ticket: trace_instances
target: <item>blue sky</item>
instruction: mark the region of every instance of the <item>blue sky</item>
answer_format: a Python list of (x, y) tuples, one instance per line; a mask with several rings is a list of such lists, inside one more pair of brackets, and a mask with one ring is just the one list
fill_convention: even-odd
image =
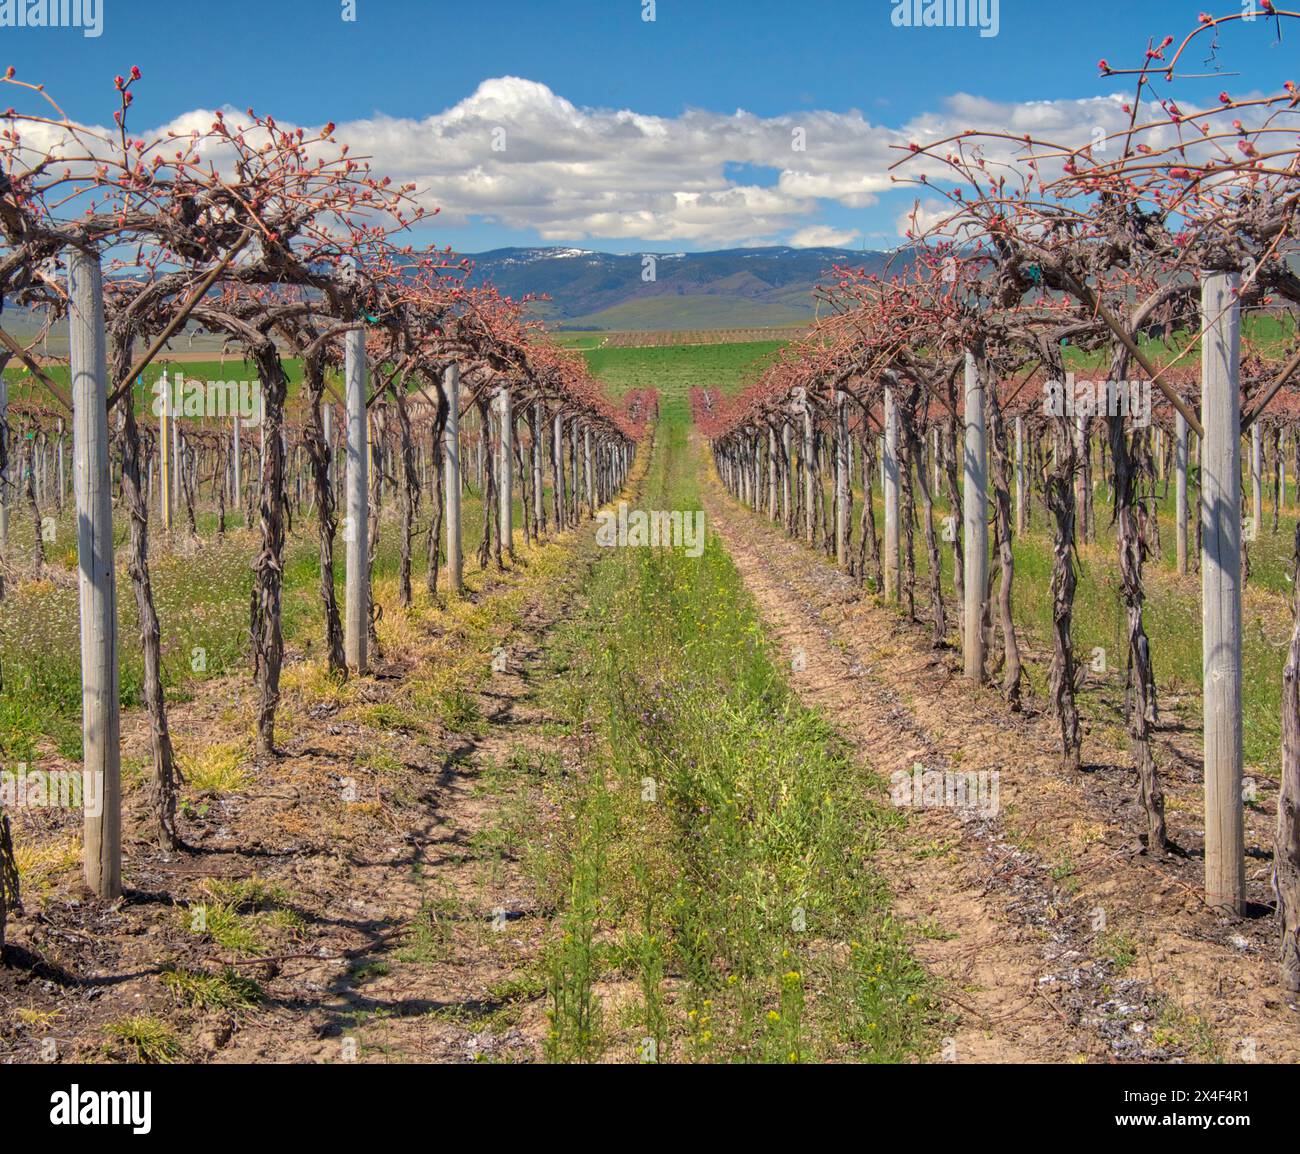
[[(195, 110), (256, 107), (286, 122), (312, 126), (331, 120), (384, 171), (421, 181), (446, 214), (432, 237), (466, 252), (515, 243), (569, 244), (626, 251), (692, 249), (828, 238), (855, 246), (889, 247), (912, 194), (881, 187), (883, 141), (904, 139), (926, 124), (939, 128), (1032, 121), (1044, 101), (1062, 124), (1108, 123), (1087, 102), (1125, 89), (1098, 77), (1097, 59), (1137, 64), (1148, 38), (1190, 30), (1200, 10), (1239, 10), (1238, 0), (1133, 3), (1128, 0), (1000, 0), (996, 38), (969, 28), (897, 28), (890, 19), (893, 0), (657, 0), (653, 23), (643, 19), (643, 0), (357, 0), (355, 22), (344, 21), (344, 0), (104, 1), (104, 35), (90, 40), (74, 30), (0, 29), (0, 65), (14, 63), (26, 79), (41, 79), (75, 119), (105, 124), (113, 107), (112, 76), (136, 63), (146, 72), (135, 109), (139, 125), (160, 126)], [(1272, 91), (1300, 61), (1290, 43), (1279, 44), (1264, 19), (1228, 38), (1232, 62)], [(486, 140), (494, 123), (504, 126), (510, 146), (495, 155)], [(783, 143), (798, 126), (807, 128), (807, 150), (795, 154)], [(635, 141), (616, 113), (635, 113)], [(482, 86), (504, 77), (529, 84)]]

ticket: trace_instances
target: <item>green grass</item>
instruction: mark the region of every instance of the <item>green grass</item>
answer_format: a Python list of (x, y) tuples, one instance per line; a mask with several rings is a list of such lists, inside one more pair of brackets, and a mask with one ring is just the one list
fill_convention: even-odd
[[(1271, 493), (1266, 492), (1265, 523), (1256, 541), (1249, 543), (1251, 570), (1243, 612), (1243, 734), (1247, 772), (1276, 777), (1279, 772), (1281, 725), (1281, 673), (1289, 640), (1291, 544), (1298, 514), (1292, 470), (1287, 462), (1292, 505), (1280, 511), (1278, 534), (1271, 531)], [(1161, 554), (1148, 560), (1144, 570), (1145, 620), (1161, 703), (1181, 696), (1186, 720), (1194, 729), (1200, 726), (1202, 655), (1199, 577), (1177, 577), (1173, 489), (1157, 484)], [(1119, 597), (1115, 539), (1105, 487), (1099, 483), (1095, 493), (1097, 532), (1095, 541), (1083, 547), (1072, 632), (1077, 660), (1090, 664), (1096, 649), (1104, 650), (1106, 674), (1091, 674), (1080, 698), (1081, 705), (1114, 733), (1117, 748), (1127, 749), (1119, 712), (1127, 650), (1125, 615)], [(1050, 640), (1052, 623), (1050, 519), (1038, 494), (1033, 492), (1030, 528), (1014, 545), (1016, 567), (1012, 609), (1019, 629), (1044, 655)], [(917, 616), (929, 621), (928, 561), (922, 529), (916, 528)], [(941, 559), (951, 629), (955, 630), (955, 607), (952, 603), (952, 545), (942, 544)], [(1036, 662), (1025, 669), (1031, 686), (1041, 694), (1046, 691), (1047, 667)], [(878, 484), (873, 486), (878, 534), (883, 531), (883, 505)], [(853, 525), (856, 548), (862, 493), (855, 485)], [(937, 532), (950, 509), (945, 497), (934, 505)], [(823, 496), (829, 510), (831, 493), (828, 483)], [(1195, 509), (1195, 488), (1189, 495)], [(1193, 521), (1191, 547), (1195, 546)]]
[[(47, 547), (47, 559), (58, 580), (7, 581), (6, 598), (0, 604), (0, 759), (34, 762), (45, 744), (72, 760), (81, 758), (79, 612), (77, 592), (74, 513), (70, 500), (63, 513), (42, 509), (57, 521), (57, 541)], [(215, 538), (216, 516), (199, 516), (201, 543), (193, 554), (170, 546), (151, 520), (151, 578), (162, 631), (163, 681), (169, 700), (186, 700), (198, 683), (248, 669), (249, 605), (256, 540), (235, 531), (222, 543)], [(288, 646), (320, 648), (322, 635), (315, 523), (303, 506), (286, 549), (282, 623)], [(143, 670), (138, 613), (129, 577), (119, 563), (117, 582), (120, 698), (125, 708), (142, 705)], [(388, 495), (374, 571), (377, 582), (395, 578), (399, 565), (399, 543), (393, 503)], [(34, 546), (34, 528), (22, 509), (11, 516), (9, 560), (21, 579)], [(471, 491), (464, 503), (464, 543), (471, 573), (482, 532), (482, 501)], [(341, 533), (336, 543), (335, 591), (342, 605), (345, 570)], [(129, 528), (119, 513), (115, 530), (120, 563)], [(414, 582), (423, 597), (423, 549), (418, 546)], [(243, 529), (242, 513), (226, 518), (229, 530)], [(423, 528), (429, 515), (426, 502), (418, 528)]]
[[(211, 360), (175, 361), (163, 357), (153, 363), (143, 375), (143, 384), (138, 383), (133, 391), (138, 415), (150, 413), (154, 398), (153, 387), (165, 371), (171, 381), (179, 371), (189, 381), (256, 381), (257, 368), (236, 354), (223, 359), (214, 356)], [(45, 386), (34, 378), (23, 365), (4, 369), (5, 377), (10, 383), (10, 404), (32, 402), (50, 407), (58, 407)], [(288, 398), (291, 406), (301, 390), (303, 371), (301, 359), (285, 358), (283, 363), (288, 379)], [(56, 364), (42, 368), (49, 377), (66, 389), (71, 381), (68, 366)], [(327, 375), (327, 379), (342, 396), (342, 375), (336, 372)]]
[(702, 331), (734, 327), (779, 326), (808, 323), (810, 319), (807, 299), (801, 293), (792, 305), (744, 300), (720, 295), (698, 294), (687, 296), (669, 295), (649, 296), (619, 304), (603, 310), (572, 319), (570, 324), (594, 329), (629, 331), (653, 330)]
[(262, 1001), (264, 994), (259, 984), (253, 979), (240, 974), (235, 968), (228, 967), (218, 974), (208, 974), (181, 968), (169, 969), (162, 974), (163, 984), (181, 1004), (201, 1011), (222, 1010), (236, 1012), (250, 1009)]
[[(1295, 337), (1296, 325), (1294, 318), (1284, 314), (1247, 313), (1242, 319), (1242, 340), (1251, 346), (1251, 351), (1274, 357), (1284, 355)], [(1139, 336), (1138, 344), (1144, 353), (1159, 363), (1167, 361), (1175, 354), (1183, 354), (1178, 361), (1179, 366), (1195, 369), (1199, 367), (1199, 342), (1195, 341), (1196, 332), (1181, 329), (1176, 331), (1168, 342), (1146, 335)], [(1087, 352), (1071, 347), (1066, 350), (1063, 358), (1067, 371), (1089, 371), (1109, 367), (1110, 353), (1105, 349)]]
[(683, 402), (693, 387), (715, 387), (726, 393), (733, 393), (756, 380), (770, 360), (784, 345), (779, 340), (732, 344), (689, 345), (642, 348), (601, 348), (583, 352), (592, 371), (599, 376), (611, 394), (618, 397), (635, 388), (656, 388), (665, 407)]
[[(649, 549), (611, 550), (591, 578), (586, 612), (560, 640), (565, 667), (583, 672), (561, 680), (553, 708), (590, 752), (583, 773), (548, 782), (560, 811), (571, 815), (549, 861), (562, 932), (547, 958), (551, 1024), (547, 1055), (556, 1060), (591, 1060), (608, 1054), (639, 1061), (901, 1061), (924, 1054), (937, 1011), (929, 979), (910, 952), (907, 933), (890, 918), (888, 894), (870, 859), (883, 834), (898, 821), (871, 774), (854, 763), (821, 718), (801, 706), (785, 685), (736, 569), (714, 539), (700, 557)], [(698, 509), (697, 481), (702, 463), (687, 445), (688, 412), (680, 396), (666, 407), (642, 508)], [(597, 992), (602, 981), (624, 982), (634, 993), (618, 1010)], [(668, 974), (679, 975), (669, 999)]]
[(168, 1064), (180, 1061), (184, 1055), (181, 1044), (172, 1027), (162, 1020), (145, 1016), (133, 1016), (108, 1025), (103, 1029), (110, 1049), (125, 1053), (128, 1061), (146, 1064)]

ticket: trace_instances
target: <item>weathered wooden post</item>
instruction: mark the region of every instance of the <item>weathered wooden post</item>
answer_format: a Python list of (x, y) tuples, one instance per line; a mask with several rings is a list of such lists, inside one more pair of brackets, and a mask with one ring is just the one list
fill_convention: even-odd
[(1262, 428), (1258, 420), (1251, 425), (1251, 449), (1250, 466), (1252, 501), (1252, 521), (1250, 539), (1253, 540), (1262, 535), (1263, 519), (1263, 451)]
[(179, 516), (183, 500), (183, 473), (181, 423), (184, 413), (183, 374), (178, 372), (173, 387), (170, 391), (172, 398), (171, 413), (169, 422), (171, 433), (171, 460), (172, 474), (170, 483), (172, 508), (171, 513), (173, 520)]
[(932, 483), (931, 492), (936, 498), (940, 491), (941, 483), (941, 474), (939, 444), (939, 430), (937, 424), (933, 424), (930, 430), (930, 456), (932, 475)]
[(900, 476), (898, 454), (899, 420), (892, 388), (886, 387), (884, 394), (884, 420), (885, 424), (884, 451), (882, 455), (882, 470), (884, 506), (884, 592), (887, 600), (898, 601), (901, 593), (901, 570)]
[(580, 521), (579, 452), (579, 423), (576, 418), (570, 422), (570, 490), (569, 494), (570, 504), (570, 524), (576, 527)]
[(594, 517), (595, 513), (595, 495), (592, 468), (592, 433), (589, 426), (584, 431), (584, 470), (585, 492), (588, 510), (588, 515)]
[(813, 545), (815, 537), (815, 504), (816, 499), (815, 486), (815, 441), (813, 417), (811, 407), (805, 395), (802, 402), (803, 436), (801, 457), (804, 485), (805, 538), (808, 545)]
[(534, 521), (539, 538), (545, 530), (546, 514), (544, 494), (543, 445), (542, 431), (545, 425), (541, 401), (535, 400), (531, 408), (529, 421), (532, 446), (531, 462), (532, 468), (532, 490)]
[(561, 413), (557, 411), (554, 418), (552, 437), (552, 483), (553, 487), (552, 502), (555, 524), (557, 533), (563, 532), (566, 524), (565, 515), (564, 472), (564, 451), (563, 418)]
[(367, 415), (367, 372), (365, 331), (360, 328), (346, 333), (345, 354), (345, 396), (347, 408), (346, 534), (345, 629), (345, 654), (348, 664), (362, 675), (368, 668), (368, 630), (370, 609), (369, 534), (369, 433)]
[(0, 472), (0, 551), (7, 552), (9, 533), (9, 506), (10, 488), (13, 465), (9, 458), (12, 442), (9, 435), (8, 414), (8, 381), (0, 367), (0, 437), (3, 441), (5, 466)]
[(170, 465), (171, 447), (170, 426), (174, 419), (172, 412), (172, 390), (165, 370), (160, 381), (162, 392), (159, 414), (159, 434), (158, 438), (159, 462), (160, 499), (164, 531), (170, 535), (172, 525), (171, 469)]
[(1240, 349), (1239, 274), (1214, 272), (1204, 274), (1202, 282), (1202, 462), (1201, 489), (1205, 834), (1206, 903), (1242, 912), (1244, 896), (1244, 854), (1242, 789), (1243, 755), (1241, 692), (1241, 490), (1239, 369)]
[(768, 447), (767, 464), (768, 486), (768, 515), (770, 521), (777, 522), (779, 515), (778, 475), (778, 460), (777, 439), (775, 429), (769, 425), (768, 430)]
[(759, 504), (759, 472), (761, 456), (761, 446), (756, 430), (752, 435), (748, 436), (745, 455), (746, 474), (745, 483), (747, 504), (757, 511)]
[(72, 248), (69, 257), (69, 296), (70, 358), (74, 431), (74, 487), (77, 511), (83, 732), (84, 876), (88, 886), (100, 899), (113, 900), (121, 895), (121, 813), (119, 689), (116, 626), (116, 598), (107, 402), (108, 378), (101, 264), (97, 256)]
[(1277, 488), (1277, 508), (1281, 510), (1286, 508), (1287, 480), (1286, 457), (1286, 450), (1288, 435), (1285, 430), (1280, 430), (1277, 434), (1275, 447), (1277, 472), (1276, 480)]
[(794, 527), (792, 476), (793, 462), (793, 429), (790, 421), (784, 421), (782, 429), (783, 464), (782, 475), (782, 496), (783, 522), (787, 534), (792, 534)]
[(443, 383), (448, 405), (447, 421), (444, 429), (445, 491), (447, 562), (450, 586), (457, 595), (463, 593), (463, 547), (461, 513), (462, 481), (459, 431), (460, 423), (460, 372), (458, 364), (451, 364), (444, 370)]
[(61, 416), (58, 420), (58, 437), (56, 449), (58, 486), (58, 508), (62, 509), (65, 501), (66, 493), (66, 482), (64, 449), (65, 427), (64, 420)]
[(241, 415), (236, 411), (233, 420), (232, 442), (233, 464), (233, 484), (232, 503), (237, 511), (242, 499), (241, 423)]
[(1189, 429), (1185, 418), (1181, 412), (1176, 412), (1175, 475), (1177, 566), (1178, 575), (1186, 575), (1188, 571), (1188, 539), (1189, 535), (1188, 488), (1188, 469)]
[(1089, 482), (1090, 484), (1088, 418), (1082, 414), (1077, 414), (1075, 420), (1074, 438), (1078, 460), (1078, 466), (1075, 472), (1075, 504), (1077, 512), (1076, 524), (1079, 530), (1079, 537), (1086, 542), (1090, 540), (1088, 518)]
[(847, 394), (840, 389), (835, 395), (836, 413), (835, 475), (836, 493), (836, 552), (837, 562), (841, 568), (847, 568), (849, 561), (849, 526), (850, 520), (849, 507), (851, 467), (849, 452), (848, 411)]
[(975, 353), (969, 349), (966, 354), (963, 474), (964, 542), (964, 671), (967, 679), (983, 682), (985, 659), (985, 639), (983, 627), (983, 606), (988, 576), (987, 456), (984, 385)]
[(513, 544), (513, 414), (512, 401), (508, 383), (502, 383), (497, 394), (498, 436), (498, 466), (497, 470), (498, 498), (498, 527), (502, 548), (512, 559), (514, 555)]
[(1016, 536), (1023, 536), (1027, 529), (1027, 473), (1025, 456), (1023, 416), (1018, 415), (1015, 420), (1016, 490)]

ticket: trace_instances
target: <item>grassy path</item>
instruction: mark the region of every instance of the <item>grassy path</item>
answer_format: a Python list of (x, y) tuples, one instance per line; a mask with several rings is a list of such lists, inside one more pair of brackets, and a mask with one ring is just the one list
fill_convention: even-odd
[[(872, 858), (885, 833), (899, 822), (870, 773), (852, 759), (828, 727), (792, 695), (778, 672), (751, 600), (717, 540), (695, 558), (680, 549), (610, 548), (588, 584), (586, 609), (556, 638), (555, 660), (566, 670), (546, 689), (578, 764), (573, 772), (547, 782), (557, 811), (566, 816), (548, 862), (561, 919), (546, 958), (551, 1018), (546, 1054), (553, 1060), (731, 1061), (904, 1060), (928, 1052), (937, 1012), (931, 983), (890, 914), (889, 896)], [(668, 405), (637, 509), (697, 511), (702, 460), (688, 445), (684, 405)]]

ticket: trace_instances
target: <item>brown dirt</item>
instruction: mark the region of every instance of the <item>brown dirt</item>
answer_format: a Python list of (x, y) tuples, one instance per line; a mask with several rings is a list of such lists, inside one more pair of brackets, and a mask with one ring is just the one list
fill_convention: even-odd
[[(450, 732), (432, 718), (414, 717), (404, 694), (408, 676), (448, 658), (437, 627), (420, 621), (345, 705), (285, 697), (280, 759), (251, 767), (250, 780), (232, 793), (194, 799), (182, 825), (187, 851), (164, 854), (151, 843), (143, 787), (128, 792), (125, 817), (126, 895), (115, 904), (92, 901), (80, 886), (75, 816), (23, 813), (15, 842), (57, 861), (37, 891), (26, 894), (27, 913), (10, 923), (10, 966), (0, 970), (0, 1061), (97, 1061), (130, 1058), (133, 1052), (107, 1037), (107, 1027), (137, 1015), (163, 1020), (176, 1032), (183, 1060), (261, 1062), (536, 1060), (547, 1028), (538, 960), (550, 921), (532, 878), (514, 854), (520, 822), (534, 829), (550, 821), (537, 754), (548, 748), (530, 674), (546, 633), (572, 608), (595, 548), (586, 529), (561, 543), (569, 562), (534, 580), (526, 564), (502, 577), (475, 578), (477, 604), (517, 595), (505, 671), (491, 672), (492, 651), (476, 655), (483, 681), (475, 697), (485, 724)], [(258, 949), (240, 954), (190, 930), (195, 909), (213, 880), (253, 878), (278, 889), (260, 908), (241, 911), (263, 938)], [(190, 750), (247, 733), (254, 703), (247, 682), (234, 678), (207, 684), (196, 700), (169, 711), (178, 748)], [(162, 981), (167, 967), (218, 975), (227, 964), (261, 984), (265, 999), (252, 1010), (199, 1009), (182, 1003)], [(124, 717), (124, 764), (148, 749), (143, 715)], [(527, 763), (528, 773), (498, 771), (509, 758)]]
[(1172, 838), (1184, 852), (1157, 862), (1140, 847), (1135, 772), (1099, 741), (1085, 741), (1085, 774), (1073, 775), (1059, 766), (1052, 722), (1042, 713), (1012, 714), (995, 691), (964, 682), (955, 653), (931, 648), (928, 631), (860, 589), (852, 578), (731, 498), (712, 476), (705, 495), (712, 526), (733, 558), (786, 658), (802, 648), (807, 668), (790, 672), (791, 683), (809, 704), (820, 710), (886, 780), (897, 770), (997, 771), (1002, 809), (992, 820), (940, 808), (916, 809), (882, 865), (895, 889), (898, 911), (921, 931), (917, 954), (946, 984), (959, 1023), (938, 1056), (961, 1061), (1300, 1060), (1300, 1007), (1276, 985), (1274, 926), (1261, 912), (1266, 901), (1271, 821), (1266, 804), (1248, 812), (1249, 887), (1255, 916), (1240, 920), (1206, 908), (1200, 897), (1201, 784), (1197, 765), (1172, 753), (1163, 768)]

